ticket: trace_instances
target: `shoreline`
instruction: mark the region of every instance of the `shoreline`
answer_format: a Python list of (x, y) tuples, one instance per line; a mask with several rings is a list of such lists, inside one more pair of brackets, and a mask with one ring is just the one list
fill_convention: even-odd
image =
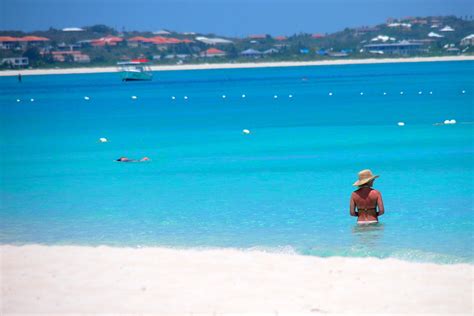
[[(406, 313), (471, 314), (473, 309), (472, 290), (474, 283), (474, 266), (469, 264), (457, 264), (443, 265), (431, 263), (416, 263), (392, 259), (332, 257), (324, 258), (298, 255), (227, 249), (117, 248), (105, 246), (93, 247), (83, 246), (1, 245), (1, 296), (0, 312), (5, 315), (20, 313), (146, 313), (162, 315), (188, 315), (192, 313), (216, 315), (251, 313), (262, 315), (311, 315), (329, 313), (350, 313), (355, 314), (382, 313)], [(360, 303), (368, 297), (374, 297), (370, 304)]]
[[(308, 61), (304, 62), (290, 61), (274, 62), (250, 63), (230, 63), (174, 65), (151, 66), (152, 71), (168, 71), (191, 70), (229, 69), (248, 68), (263, 68), (286, 67), (319, 66), (344, 65), (371, 64), (396, 63), (432, 62), (467, 61), (474, 61), (474, 56), (469, 56), (464, 56), (423, 57), (399, 58), (391, 58), (377, 59), (379, 58), (363, 59), (331, 60), (319, 61)], [(23, 75), (40, 75), (79, 74), (102, 73), (109, 73), (118, 72), (117, 67), (84, 67), (80, 68), (48, 69), (32, 69), (4, 70), (0, 71), (0, 77), (5, 76), (16, 76), (20, 73)]]

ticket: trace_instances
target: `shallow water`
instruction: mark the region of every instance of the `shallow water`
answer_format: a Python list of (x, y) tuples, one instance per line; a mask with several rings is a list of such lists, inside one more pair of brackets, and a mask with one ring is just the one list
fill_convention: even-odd
[[(0, 243), (22, 244), (27, 243), (143, 246), (256, 248), (274, 251), (289, 251), (318, 256), (373, 256), (437, 262), (473, 262), (473, 154), (474, 62), (458, 62), (361, 65), (157, 72), (152, 82), (122, 83), (118, 74), (25, 76), (20, 85), (14, 77), (0, 77), (1, 171)], [(387, 211), (377, 226), (359, 227), (348, 214), (348, 201), (358, 170), (368, 168), (381, 175), (374, 186), (383, 193)], [(132, 158), (151, 157), (149, 163), (118, 163), (113, 160), (121, 156)], [(446, 119), (457, 119), (457, 125), (433, 126)], [(109, 143), (99, 143), (99, 137), (108, 137)], [(244, 135), (241, 129), (250, 129), (251, 135)], [(397, 127), (399, 121), (405, 122), (407, 126)]]

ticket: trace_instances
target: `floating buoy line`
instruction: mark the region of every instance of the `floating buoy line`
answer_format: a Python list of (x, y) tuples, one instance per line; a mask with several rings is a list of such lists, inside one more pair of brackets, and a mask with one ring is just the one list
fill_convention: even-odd
[[(434, 124), (432, 124), (436, 126), (445, 125), (456, 125), (457, 121), (451, 118)], [(242, 135), (250, 135), (251, 131), (248, 129), (242, 129)], [(107, 143), (108, 139), (104, 137), (101, 137), (98, 139), (100, 143)], [(407, 124), (402, 121), (397, 122), (397, 126), (403, 127)], [(91, 96), (83, 96), (84, 101), (91, 101)], [(331, 97), (335, 95), (335, 94), (332, 90), (326, 94)], [(468, 92), (464, 89), (457, 92), (463, 95)], [(133, 95), (130, 98), (133, 100), (137, 100), (139, 96)], [(279, 94), (274, 94), (272, 99), (279, 99)], [(417, 95), (422, 95), (425, 93), (421, 90), (417, 91)], [(365, 91), (360, 91), (359, 93), (360, 97), (365, 95)], [(226, 94), (222, 94), (221, 97), (223, 99), (227, 99), (228, 97)], [(17, 98), (14, 102), (20, 103), (23, 99)], [(295, 96), (292, 94), (288, 94), (288, 99), (291, 99)], [(243, 99), (247, 97), (246, 93), (239, 96)], [(405, 95), (405, 91), (401, 90), (403, 91), (399, 91), (399, 95)], [(386, 97), (389, 93), (385, 91), (381, 94)], [(183, 97), (184, 100), (189, 100), (189, 96), (185, 95)], [(171, 96), (171, 100), (176, 100), (177, 98), (175, 95)], [(432, 91), (428, 91), (427, 94), (432, 95), (435, 93)], [(31, 102), (35, 102), (35, 98), (30, 98), (29, 101)]]
[[(421, 95), (425, 94), (424, 90), (419, 90), (415, 92), (413, 92), (419, 95)], [(87, 95), (82, 97), (86, 101), (90, 101), (93, 99), (89, 96)], [(335, 95), (334, 91), (328, 91), (327, 94), (329, 96), (333, 96)], [(221, 98), (224, 99), (228, 98), (228, 94), (220, 94)], [(139, 96), (133, 95), (129, 97), (133, 100), (137, 100)], [(277, 99), (281, 96), (277, 94), (273, 94), (272, 97), (275, 99)], [(467, 90), (459, 90), (460, 94), (467, 94)], [(239, 96), (243, 99), (247, 97), (247, 94), (243, 93)], [(184, 95), (182, 99), (187, 100), (189, 99), (189, 95)], [(358, 95), (364, 95), (367, 94), (363, 91), (359, 91)], [(174, 95), (172, 95), (171, 97), (170, 95), (171, 100), (175, 100), (178, 98)], [(405, 95), (405, 92), (406, 91), (402, 90), (398, 92), (401, 95)], [(433, 91), (431, 90), (427, 92), (425, 93), (427, 94), (433, 95)], [(386, 91), (382, 91), (382, 95), (386, 95), (390, 94)], [(288, 94), (288, 98), (293, 98), (294, 94), (289, 93), (291, 94)], [(31, 103), (32, 102), (36, 101), (35, 100), (34, 98), (30, 98)], [(17, 102), (21, 102), (20, 98), (14, 100)]]
[[(435, 93), (431, 90), (427, 91), (420, 90), (418, 91), (412, 92), (420, 96), (427, 95), (432, 95)], [(83, 100), (88, 101), (92, 101), (92, 97), (87, 95), (83, 96)], [(464, 95), (468, 93), (468, 91), (464, 89), (462, 90), (458, 90), (458, 94)], [(225, 94), (220, 94), (221, 99), (230, 99), (229, 95)], [(333, 91), (327, 92), (327, 96), (332, 97), (337, 94)], [(280, 99), (280, 95), (276, 94), (271, 95), (274, 100)], [(287, 96), (288, 100), (294, 98), (294, 94), (289, 93)], [(239, 95), (241, 99), (247, 98), (247, 94), (243, 93)], [(406, 95), (405, 91), (402, 90), (397, 93), (401, 96)], [(188, 100), (191, 98), (187, 95), (183, 95), (181, 99)], [(137, 100), (139, 96), (133, 95), (129, 97), (133, 100)], [(358, 93), (360, 96), (364, 96), (367, 94), (363, 91), (359, 91)], [(179, 98), (175, 95), (170, 96), (171, 100), (176, 100)], [(389, 95), (389, 92), (384, 91), (380, 94), (384, 96)], [(14, 100), (19, 104), (23, 99), (18, 98)], [(35, 98), (29, 98), (29, 102), (36, 102)], [(367, 95), (373, 95), (377, 95), (370, 93)]]

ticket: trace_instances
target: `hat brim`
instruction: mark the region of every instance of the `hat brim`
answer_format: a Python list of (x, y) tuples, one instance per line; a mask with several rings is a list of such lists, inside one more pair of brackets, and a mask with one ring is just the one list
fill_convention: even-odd
[(365, 184), (379, 177), (379, 175), (375, 175), (373, 176), (365, 179), (359, 180), (358, 180), (352, 185), (355, 186), (360, 186)]

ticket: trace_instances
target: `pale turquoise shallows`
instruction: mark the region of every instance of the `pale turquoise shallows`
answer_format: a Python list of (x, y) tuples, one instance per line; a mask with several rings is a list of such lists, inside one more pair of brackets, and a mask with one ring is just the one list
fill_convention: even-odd
[[(13, 77), (0, 77), (1, 173), (0, 244), (52, 244), (138, 246), (255, 248), (273, 251), (288, 251), (317, 256), (371, 256), (446, 263), (474, 261), (473, 154), (474, 62), (450, 62), (219, 70), (155, 72), (153, 82), (121, 82), (119, 74), (24, 76), (21, 84)], [(358, 171), (366, 167), (381, 175), (375, 185), (383, 194), (387, 210), (378, 226), (358, 227), (348, 211), (349, 197)], [(131, 158), (151, 157), (148, 163), (114, 163), (121, 155)], [(454, 118), (458, 124), (437, 126), (432, 124)], [(104, 136), (109, 142), (98, 142)]]

